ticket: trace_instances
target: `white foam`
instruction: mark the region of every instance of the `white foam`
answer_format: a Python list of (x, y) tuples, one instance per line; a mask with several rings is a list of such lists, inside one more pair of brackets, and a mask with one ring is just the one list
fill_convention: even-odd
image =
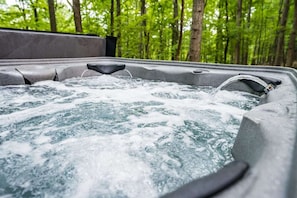
[(67, 156), (67, 161), (75, 165), (77, 172), (75, 188), (75, 192), (68, 196), (73, 197), (87, 197), (119, 191), (124, 193), (127, 197), (141, 197), (142, 195), (146, 195), (150, 197), (156, 197), (157, 195), (154, 185), (150, 178), (152, 172), (150, 167), (141, 160), (130, 155), (127, 150), (131, 140), (127, 140), (120, 136), (117, 135), (113, 137), (100, 137), (96, 136), (85, 138), (78, 138), (80, 139), (71, 138), (60, 143), (55, 146), (56, 152), (63, 152), (63, 155)]
[(1, 132), (0, 135), (1, 138), (4, 138), (12, 132), (8, 130)]
[(56, 113), (62, 110), (64, 110), (71, 109), (75, 107), (75, 104), (68, 103), (66, 104), (61, 104), (49, 103), (47, 104), (32, 108), (23, 110), (21, 111), (14, 112), (10, 114), (5, 115), (1, 115), (0, 125), (7, 125), (27, 120), (31, 118), (48, 114), (51, 114)]
[(51, 137), (50, 136), (46, 136), (40, 135), (42, 136), (38, 136), (38, 137), (34, 139), (34, 143), (36, 144), (40, 144), (49, 143), (49, 142), (51, 139)]
[(32, 150), (30, 143), (24, 142), (8, 141), (6, 141), (2, 143), (0, 153), (0, 157), (3, 157), (1, 158), (7, 157), (7, 155), (13, 154), (24, 155), (22, 156), (29, 155)]
[[(153, 183), (150, 179), (151, 172), (150, 167), (138, 160), (133, 158), (127, 154), (122, 152), (116, 151), (105, 151), (97, 154), (95, 160), (92, 155), (90, 159), (86, 159), (86, 163), (78, 164), (79, 180), (76, 193), (75, 193), (74, 197), (86, 197), (92, 193), (94, 193), (94, 188), (96, 193), (101, 194), (102, 192), (108, 194), (109, 191), (119, 191), (123, 192), (126, 196), (131, 197), (142, 197), (143, 194), (149, 197), (156, 197), (157, 193), (153, 187)], [(101, 187), (102, 181), (110, 181), (107, 189)]]
[(140, 124), (144, 124), (161, 123), (166, 123), (167, 126), (172, 126), (177, 123), (172, 122), (172, 120), (182, 120), (177, 116), (179, 115), (165, 115), (159, 112), (151, 112), (143, 116), (138, 116), (132, 115), (128, 117), (132, 123), (136, 125)]
[(12, 198), (16, 197), (12, 194), (9, 194), (5, 195), (1, 195), (0, 198)]
[(50, 144), (44, 144), (40, 146), (39, 146), (32, 151), (31, 154), (33, 165), (37, 165), (42, 166), (47, 159), (48, 158), (44, 157), (45, 154), (50, 151), (53, 150), (54, 146)]
[(224, 90), (221, 90), (217, 92), (213, 97), (214, 101), (222, 103), (224, 103), (232, 101), (248, 101), (249, 99), (243, 95), (243, 94), (247, 95), (245, 93), (235, 92), (237, 91), (232, 92)]

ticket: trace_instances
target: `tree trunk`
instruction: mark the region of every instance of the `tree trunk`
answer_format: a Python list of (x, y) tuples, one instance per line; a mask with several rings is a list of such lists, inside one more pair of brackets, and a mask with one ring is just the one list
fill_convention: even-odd
[(38, 18), (38, 14), (37, 9), (35, 5), (33, 5), (34, 19), (37, 30), (38, 28), (38, 23), (39, 19)]
[[(244, 50), (243, 55), (243, 59), (242, 63), (246, 65), (248, 65), (249, 51), (250, 41), (251, 43), (250, 35), (247, 36), (249, 37), (247, 37), (245, 45), (243, 47)], [(252, 4), (252, 0), (249, 0), (248, 7), (247, 24), (247, 29), (250, 34), (250, 31), (251, 17)]]
[(223, 0), (220, 0), (218, 4), (218, 15), (219, 13), (217, 23), (216, 29), (217, 27), (216, 42), (215, 58), (215, 62), (218, 63), (222, 63), (223, 59), (222, 54), (223, 56), (223, 33), (222, 28), (223, 30), (222, 23), (223, 25), (222, 20), (223, 12), (222, 14), (223, 2), (224, 4)]
[[(279, 30), (276, 30), (274, 41), (271, 45), (270, 48), (268, 60), (268, 63), (271, 65), (275, 64), (274, 63), (275, 58), (275, 54), (277, 43), (278, 37), (279, 33), (278, 35)], [(280, 23), (282, 13), (283, 5), (283, 0), (280, 0), (279, 5), (278, 16), (277, 27)]]
[(180, 58), (181, 47), (182, 43), (183, 33), (184, 17), (184, 8), (185, 0), (181, 0), (181, 12), (180, 25), (178, 44), (177, 49), (175, 55), (175, 60), (179, 60)]
[(73, 3), (72, 8), (73, 8), (74, 20), (75, 24), (76, 32), (83, 32), (81, 20), (80, 5), (80, 0), (72, 0)]
[(111, 0), (110, 15), (110, 35), (113, 36), (114, 36), (114, 0)]
[(201, 45), (203, 24), (203, 16), (204, 12), (205, 2), (204, 0), (193, 0), (192, 20), (191, 33), (191, 37), (189, 55), (189, 60), (199, 62), (200, 60)]
[(159, 3), (159, 14), (160, 12), (159, 18), (160, 16), (159, 20), (160, 20), (158, 27), (159, 25), (159, 46), (158, 55), (158, 59), (164, 60), (165, 54), (164, 56), (165, 52), (165, 48), (164, 50), (166, 43), (166, 41), (164, 42), (165, 39), (163, 38), (165, 37), (164, 34), (164, 28), (162, 24), (164, 24), (164, 21), (163, 23), (165, 13), (164, 12), (164, 8)]
[(139, 48), (140, 58), (144, 58), (145, 57), (147, 45), (146, 46), (147, 38), (147, 32), (146, 30), (147, 22), (145, 18), (146, 13), (146, 9), (145, 4), (146, 6), (146, 2), (145, 0), (141, 0), (141, 17), (143, 17), (141, 23), (141, 25), (140, 40)]
[(122, 56), (121, 41), (121, 2), (120, 0), (116, 0), (116, 8), (117, 24), (117, 53), (118, 57), (121, 57)]
[(224, 51), (224, 63), (227, 63), (227, 59), (229, 44), (230, 40), (229, 33), (229, 29), (228, 24), (229, 26), (229, 13), (228, 4), (228, 0), (225, 0), (226, 17), (226, 18), (225, 22), (226, 20), (226, 43)]
[(159, 2), (157, 2), (157, 16), (156, 20), (158, 21), (158, 27), (157, 25), (159, 35), (158, 38), (157, 58), (161, 60), (164, 60), (166, 56), (166, 32), (163, 30), (166, 30), (163, 24), (164, 24), (164, 19), (166, 15), (165, 13), (165, 9), (161, 3)]
[(163, 28), (159, 26), (160, 27), (159, 36), (159, 48), (158, 59), (159, 59), (163, 60), (164, 58), (164, 46), (163, 42), (164, 44), (163, 39), (164, 41), (163, 36)]
[(38, 25), (39, 18), (38, 17), (37, 6), (36, 8), (37, 1), (34, 1), (30, 0), (30, 7), (32, 8), (33, 12), (34, 19), (35, 25), (35, 30), (36, 30), (40, 29), (38, 28), (39, 24)]
[(178, 0), (173, 0), (173, 23), (171, 24), (172, 34), (172, 44), (171, 42), (172, 48), (172, 55), (171, 59), (174, 60), (175, 60), (176, 56), (176, 52), (178, 39)]
[(234, 57), (234, 63), (237, 64), (241, 63), (240, 58), (240, 51), (241, 35), (241, 29), (242, 13), (242, 0), (238, 0), (237, 3), (237, 11), (236, 18), (237, 34), (235, 46)]
[(262, 43), (264, 42), (262, 38), (263, 38), (263, 30), (265, 25), (264, 14), (264, 0), (262, 0), (261, 5), (262, 6), (261, 9), (261, 18), (260, 23), (258, 28), (259, 30), (258, 39), (256, 43), (257, 47), (257, 51), (255, 53), (256, 61), (255, 63), (256, 65), (261, 64), (261, 60), (262, 56), (261, 52), (263, 44)]
[(285, 32), (289, 10), (290, 4), (290, 0), (285, 0), (284, 5), (284, 6), (281, 19), (279, 26), (280, 29), (278, 33), (277, 39), (277, 43), (275, 55), (274, 65), (281, 65), (283, 62), (284, 64), (284, 55), (283, 57), (284, 51), (284, 42)]
[(54, 0), (48, 0), (48, 6), (49, 12), (50, 22), (51, 32), (57, 32), (56, 20), (55, 11)]
[(262, 43), (262, 47), (261, 51), (262, 59), (261, 64), (268, 65), (269, 65), (268, 59), (269, 49), (269, 41), (268, 41), (264, 38), (268, 38), (270, 36), (268, 36), (270, 31), (269, 30), (268, 26), (269, 22), (267, 17), (265, 17), (264, 24), (264, 37), (263, 35), (264, 41)]
[(27, 24), (26, 12), (25, 9), (24, 0), (20, 0), (21, 4), (21, 8), (20, 8), (22, 12), (22, 17), (25, 23), (25, 29), (28, 30), (29, 28)]
[(257, 45), (256, 58), (257, 60), (256, 65), (261, 63), (261, 55), (260, 51), (261, 53), (262, 38), (262, 32), (263, 22), (261, 22), (260, 32), (259, 35)]
[(252, 62), (251, 64), (254, 65), (258, 64), (257, 63), (257, 54), (258, 48), (259, 42), (258, 44), (259, 38), (258, 40), (258, 36), (257, 34), (255, 41), (253, 53)]
[(289, 40), (288, 45), (287, 53), (286, 64), (285, 66), (292, 66), (294, 61), (295, 56), (294, 52), (296, 45), (296, 40), (297, 24), (297, 0), (294, 0), (294, 18), (293, 25)]
[(144, 8), (143, 14), (144, 12), (145, 19), (143, 21), (144, 32), (144, 36), (145, 40), (144, 38), (145, 43), (144, 47), (146, 48), (144, 48), (145, 52), (145, 56), (143, 57), (149, 58), (149, 47), (150, 35), (147, 29), (147, 19), (146, 12), (147, 14), (145, 3), (144, 1), (143, 10)]

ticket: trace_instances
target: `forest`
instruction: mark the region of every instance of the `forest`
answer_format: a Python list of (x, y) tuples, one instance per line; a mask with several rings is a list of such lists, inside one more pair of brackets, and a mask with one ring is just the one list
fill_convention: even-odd
[(252, 65), (268, 65), (297, 67), (297, 42), (296, 38), (297, 26), (297, 0), (162, 0), (0, 0), (0, 27), (44, 31), (89, 34), (94, 34), (101, 37), (110, 36), (117, 37), (117, 57), (168, 60), (193, 61), (212, 63), (218, 63)]

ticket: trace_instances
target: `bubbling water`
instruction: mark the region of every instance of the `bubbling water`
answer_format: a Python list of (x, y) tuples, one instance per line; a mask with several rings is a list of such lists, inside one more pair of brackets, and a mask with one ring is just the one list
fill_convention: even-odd
[(173, 190), (179, 186), (192, 180), (214, 172), (232, 160), (231, 149), (242, 118), (243, 114), (258, 104), (258, 97), (238, 92), (219, 91), (215, 97), (211, 94), (215, 89), (208, 87), (198, 87), (167, 82), (160, 82), (109, 76), (104, 75), (99, 77), (69, 79), (63, 82), (46, 81), (37, 83), (31, 86), (14, 86), (0, 87), (0, 196), (23, 197), (156, 197)]

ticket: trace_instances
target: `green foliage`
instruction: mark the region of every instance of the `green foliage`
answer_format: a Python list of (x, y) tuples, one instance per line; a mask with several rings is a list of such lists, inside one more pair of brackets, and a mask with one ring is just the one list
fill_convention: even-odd
[[(242, 57), (247, 56), (247, 63), (265, 64), (269, 62), (269, 58), (273, 53), (273, 46), (276, 35), (279, 29), (278, 24), (279, 16), (280, 0), (252, 0), (250, 20), (248, 22), (249, 8), (249, 0), (243, 0), (241, 27), (236, 26), (237, 1), (221, 0), (207, 0), (204, 16), (201, 57), (202, 62), (210, 62), (233, 63), (233, 58), (235, 41), (240, 34), (242, 53)], [(116, 17), (116, 4), (113, 12), (115, 20), (114, 24), (115, 36), (122, 34), (119, 40), (121, 47), (123, 57), (139, 58), (144, 57), (155, 59), (161, 59), (170, 60), (172, 52), (176, 50), (177, 46), (172, 46), (172, 28), (171, 24), (174, 22), (172, 1), (164, 0), (146, 0), (146, 14), (141, 17), (139, 0), (121, 0), (121, 13), (120, 17)], [(47, 0), (18, 0), (16, 5), (7, 5), (5, 0), (0, 0), (0, 26), (3, 27), (50, 31), (48, 7)], [(96, 34), (102, 37), (109, 35), (111, 31), (110, 22), (110, 12), (111, 0), (81, 0), (81, 10), (82, 22), (84, 33), (89, 33)], [(59, 32), (75, 32), (72, 9), (70, 5), (65, 1), (56, 1), (56, 10), (57, 28)], [(185, 11), (184, 20), (183, 39), (180, 56), (182, 60), (186, 60), (188, 54), (190, 42), (192, 14), (192, 0), (185, 0)], [(293, 11), (294, 7), (292, 3), (290, 10), (285, 38), (287, 43), (288, 37), (293, 21)], [(145, 53), (141, 47), (143, 44), (147, 44), (148, 49)], [(145, 19), (146, 27), (141, 24)], [(180, 22), (180, 8), (179, 13), (178, 21)], [(181, 0), (178, 3), (179, 9), (181, 4)]]

